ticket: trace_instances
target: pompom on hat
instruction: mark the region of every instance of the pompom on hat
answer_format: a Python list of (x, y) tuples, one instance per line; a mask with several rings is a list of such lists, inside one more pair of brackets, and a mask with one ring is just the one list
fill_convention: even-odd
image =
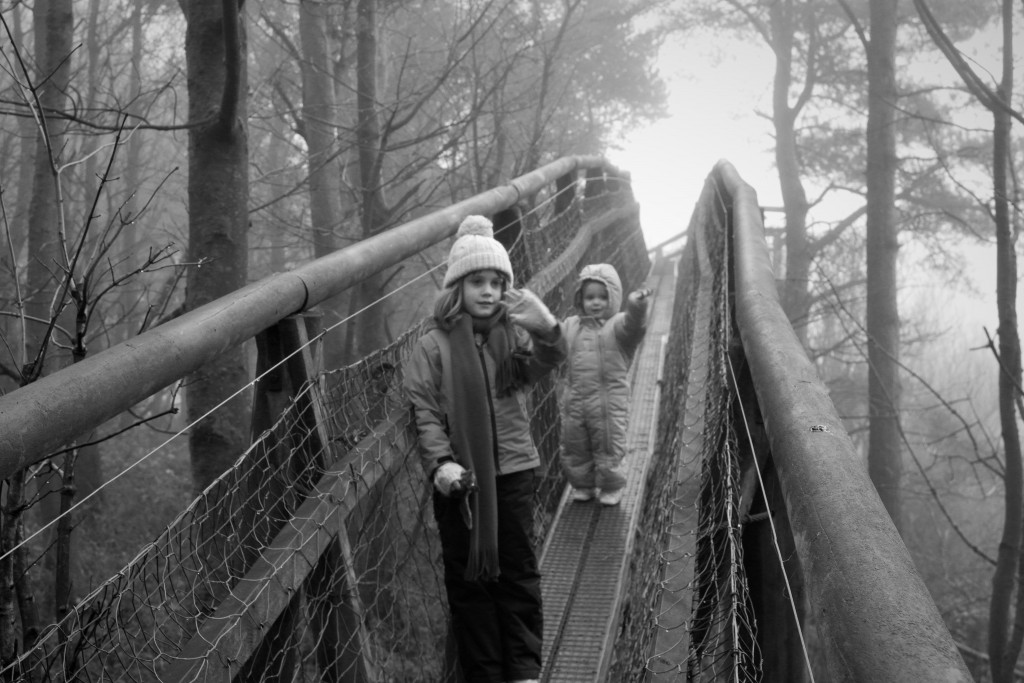
[(506, 286), (511, 288), (514, 280), (510, 258), (504, 246), (493, 237), (493, 223), (482, 215), (470, 215), (463, 220), (458, 229), (455, 241), (449, 253), (447, 270), (443, 285), (449, 287), (469, 273), (480, 270), (491, 269), (503, 274), (507, 280)]

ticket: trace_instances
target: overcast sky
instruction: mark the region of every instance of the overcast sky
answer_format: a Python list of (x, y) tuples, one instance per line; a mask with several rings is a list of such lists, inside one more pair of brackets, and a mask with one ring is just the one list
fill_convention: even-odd
[(633, 135), (622, 143), (625, 149), (608, 154), (614, 163), (632, 174), (634, 191), (641, 206), (641, 220), (647, 242), (652, 245), (677, 234), (685, 228), (706, 176), (719, 159), (726, 159), (734, 165), (746, 182), (754, 187), (762, 205), (778, 205), (778, 183), (774, 175), (769, 121), (756, 116), (755, 111), (770, 111), (770, 91), (775, 59), (768, 49), (757, 44), (734, 41), (727, 46), (720, 35), (713, 40), (694, 38), (670, 40), (662, 49), (659, 68), (669, 87), (669, 117)]

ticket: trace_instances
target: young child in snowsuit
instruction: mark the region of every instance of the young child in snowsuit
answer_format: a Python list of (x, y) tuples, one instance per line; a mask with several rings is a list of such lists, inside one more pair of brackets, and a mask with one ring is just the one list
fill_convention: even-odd
[(535, 682), (541, 671), (542, 613), (540, 567), (532, 545), (534, 476), (541, 459), (532, 440), (524, 391), (565, 359), (566, 347), (558, 321), (538, 297), (530, 291), (512, 289), (513, 273), (506, 249), (493, 238), (492, 222), (481, 216), (470, 216), (462, 222), (448, 259), (444, 286), (426, 330), (405, 364), (404, 386), (414, 408), (422, 465), (435, 490), (433, 504), (441, 540), (446, 589), (461, 670), (468, 683)]
[(646, 331), (646, 313), (649, 290), (638, 290), (629, 294), (625, 312), (619, 312), (622, 299), (622, 286), (615, 268), (608, 264), (587, 265), (580, 271), (574, 302), (579, 313), (564, 320), (563, 330), (569, 348), (568, 383), (562, 418), (562, 446), (560, 458), (573, 492), (573, 501), (593, 500), (596, 492), (601, 504), (618, 505), (626, 480), (618, 468), (624, 456), (630, 391), (627, 375), (632, 358)]

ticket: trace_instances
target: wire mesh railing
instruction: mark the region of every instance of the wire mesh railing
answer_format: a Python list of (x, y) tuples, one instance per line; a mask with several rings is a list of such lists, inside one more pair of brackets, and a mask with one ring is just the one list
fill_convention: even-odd
[[(629, 646), (622, 660), (635, 662), (647, 653), (647, 669), (634, 680), (712, 681), (815, 680), (801, 622), (809, 614), (829, 681), (969, 680), (963, 661), (878, 499), (822, 383), (795, 336), (779, 304), (755, 194), (724, 161), (709, 176), (691, 223), (686, 247), (680, 259), (673, 329), (666, 354), (658, 444), (649, 478), (650, 498), (638, 531), (640, 554), (634, 561), (634, 593), (651, 599), (629, 604), (638, 626), (621, 639)], [(694, 482), (693, 467), (698, 462), (701, 476)], [(655, 625), (644, 635), (644, 622)]]
[(704, 197), (710, 204), (700, 227), (704, 243), (705, 259), (690, 261), (704, 277), (711, 272), (710, 295), (707, 299), (706, 376), (704, 380), (703, 433), (696, 534), (690, 643), (687, 667), (689, 680), (760, 681), (760, 655), (757, 644), (756, 627), (743, 558), (740, 455), (733, 415), (734, 394), (728, 381), (729, 352), (734, 339), (730, 275), (729, 203), (714, 183), (709, 183), (710, 192)]
[(761, 681), (755, 623), (745, 576), (741, 533), (739, 453), (732, 413), (733, 394), (725, 381), (730, 344), (734, 341), (729, 285), (728, 208), (715, 183), (707, 182), (689, 225), (687, 244), (678, 259), (672, 326), (665, 351), (657, 440), (648, 470), (645, 499), (636, 533), (627, 611), (620, 628), (610, 680), (642, 680), (663, 675), (668, 680)]
[[(418, 327), (354, 365), (318, 374), (306, 353), (296, 353), (287, 376), (294, 386), (285, 408), (255, 436), (251, 446), (162, 533), (119, 572), (79, 601), (66, 618), (42, 632), (35, 645), (0, 672), (3, 681), (205, 681), (210, 680), (371, 681), (438, 681), (447, 678), (446, 613), (438, 543), (429, 509), (429, 491), (418, 463), (408, 407), (401, 388), (403, 360), (420, 332)], [(626, 186), (615, 184), (602, 197), (578, 197), (556, 214), (546, 202), (521, 217), (519, 238), (511, 251), (517, 270), (535, 274), (529, 284), (559, 316), (568, 312), (578, 266), (595, 260), (614, 264), (627, 287), (637, 285), (647, 273), (648, 261), (632, 195)], [(564, 486), (558, 458), (558, 376), (532, 388), (533, 434), (544, 463), (535, 503), (536, 543), (542, 543)], [(301, 315), (278, 324), (298, 352), (312, 335)]]

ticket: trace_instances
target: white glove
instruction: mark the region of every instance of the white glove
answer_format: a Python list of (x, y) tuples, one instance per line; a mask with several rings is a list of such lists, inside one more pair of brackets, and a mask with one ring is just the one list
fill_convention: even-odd
[(510, 289), (505, 294), (505, 301), (508, 308), (508, 316), (510, 321), (521, 326), (529, 332), (545, 337), (549, 337), (553, 329), (557, 324), (557, 320), (540, 298), (529, 290), (524, 289), (520, 290)]
[(433, 476), (433, 484), (436, 490), (444, 496), (450, 496), (454, 489), (456, 492), (461, 486), (461, 478), (467, 470), (455, 461), (446, 461), (437, 468)]

